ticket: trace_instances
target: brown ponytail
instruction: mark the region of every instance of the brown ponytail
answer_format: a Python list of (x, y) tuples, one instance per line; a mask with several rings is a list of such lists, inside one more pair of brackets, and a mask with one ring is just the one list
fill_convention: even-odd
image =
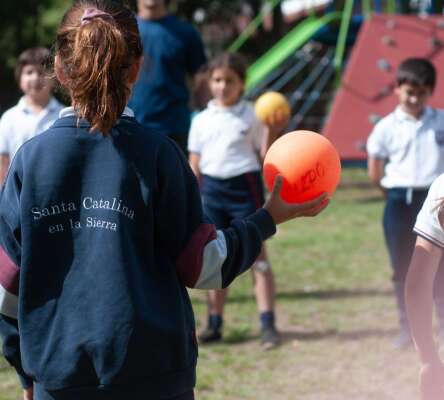
[[(118, 3), (113, 1), (95, 0), (82, 0), (75, 3), (66, 13), (58, 30), (56, 45), (56, 53), (60, 60), (63, 70), (64, 80), (63, 84), (69, 91), (73, 105), (80, 117), (88, 120), (91, 125), (91, 131), (99, 131), (105, 134), (109, 132), (124, 110), (130, 95), (129, 77), (130, 67), (142, 55), (142, 47), (138, 31), (136, 18), (131, 11)], [(93, 8), (107, 14), (109, 18), (98, 17), (89, 19), (85, 24), (81, 22), (84, 11), (89, 8)]]

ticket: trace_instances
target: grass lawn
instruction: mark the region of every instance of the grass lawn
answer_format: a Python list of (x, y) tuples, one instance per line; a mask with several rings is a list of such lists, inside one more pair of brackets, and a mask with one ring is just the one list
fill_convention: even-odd
[[(226, 309), (225, 340), (223, 344), (200, 348), (198, 372), (197, 396), (199, 400), (271, 399), (336, 400), (412, 400), (417, 398), (417, 359), (413, 350), (398, 352), (390, 348), (397, 331), (397, 317), (390, 279), (390, 272), (382, 235), (381, 220), (383, 201), (379, 193), (369, 185), (364, 170), (344, 170), (342, 184), (327, 210), (317, 218), (297, 220), (280, 226), (277, 235), (267, 243), (277, 283), (277, 304), (278, 326), (284, 338), (281, 348), (267, 352), (260, 351), (258, 340), (258, 319), (249, 272), (233, 283)], [(13, 372), (0, 360), (0, 400), (17, 400), (20, 393)], [(191, 291), (199, 330), (206, 320), (205, 292)]]

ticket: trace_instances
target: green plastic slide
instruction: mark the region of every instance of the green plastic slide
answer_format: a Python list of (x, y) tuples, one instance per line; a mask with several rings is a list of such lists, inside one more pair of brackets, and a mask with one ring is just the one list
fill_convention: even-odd
[(308, 17), (299, 24), (250, 66), (247, 71), (246, 89), (250, 90), (262, 80), (271, 72), (315, 35), (321, 28), (331, 23), (341, 19), (342, 12), (332, 12), (319, 17), (312, 16)]

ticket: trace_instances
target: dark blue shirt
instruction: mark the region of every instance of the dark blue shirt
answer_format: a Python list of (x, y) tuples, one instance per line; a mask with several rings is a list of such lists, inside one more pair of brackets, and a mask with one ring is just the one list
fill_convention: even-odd
[(148, 20), (138, 19), (140, 33), (144, 49), (144, 63), (137, 82), (134, 86), (132, 95), (129, 105), (133, 110), (137, 120), (145, 126), (156, 132), (163, 134), (187, 134), (190, 126), (190, 111), (188, 106), (189, 98), (186, 79), (187, 75), (193, 75), (206, 61), (203, 45), (198, 32), (189, 24), (170, 14), (158, 20)]

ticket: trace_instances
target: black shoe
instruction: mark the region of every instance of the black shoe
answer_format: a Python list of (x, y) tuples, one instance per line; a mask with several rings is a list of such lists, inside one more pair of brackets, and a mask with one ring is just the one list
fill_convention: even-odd
[(261, 334), (261, 346), (263, 350), (268, 350), (272, 349), (276, 347), (280, 344), (280, 336), (278, 332), (275, 327), (270, 327), (262, 329)]
[(222, 334), (220, 330), (213, 329), (213, 328), (208, 327), (203, 331), (201, 332), (198, 338), (198, 341), (203, 344), (210, 343), (220, 342), (222, 339)]
[(411, 337), (410, 332), (406, 330), (402, 330), (399, 334), (397, 338), (393, 341), (393, 345), (394, 349), (399, 350), (403, 350), (413, 346), (413, 341)]

